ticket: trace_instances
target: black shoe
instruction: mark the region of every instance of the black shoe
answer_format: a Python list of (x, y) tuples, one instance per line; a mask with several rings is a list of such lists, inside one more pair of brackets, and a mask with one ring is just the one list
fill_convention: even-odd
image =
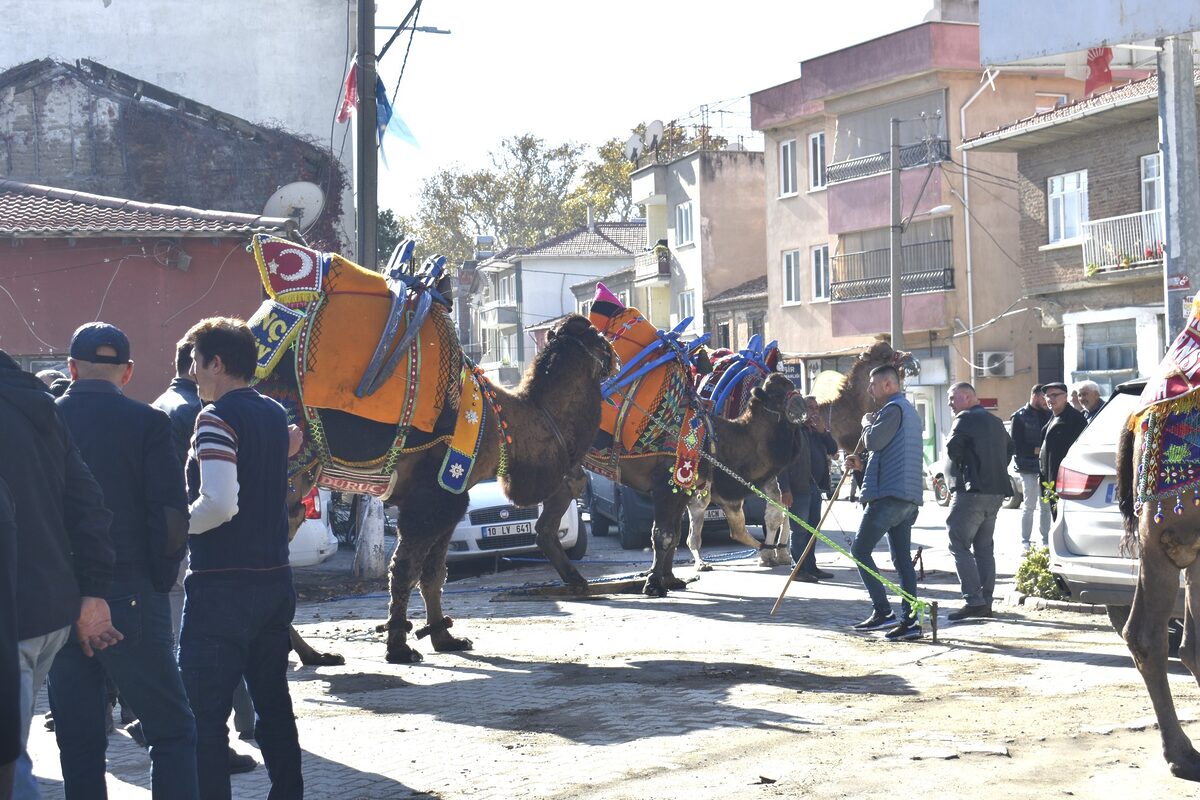
[(55, 731), (55, 722), (51, 711), (47, 711), (44, 716), (44, 726), (46, 730), (51, 731)]
[(815, 576), (803, 570), (801, 570), (794, 575), (792, 581), (811, 583), (818, 583), (818, 578)]
[(140, 721), (136, 721), (124, 726), (124, 731), (139, 745), (146, 749), (148, 746)]
[(254, 742), (255, 740), (255, 735), (253, 730), (249, 730), (251, 731), (239, 732), (238, 736), (240, 740)]
[(247, 773), (253, 771), (258, 765), (257, 761), (252, 757), (248, 755), (242, 755), (230, 748), (228, 757), (229, 759), (229, 771), (230, 775)]
[(989, 605), (985, 604), (977, 605), (965, 605), (959, 609), (951, 612), (947, 615), (947, 619), (951, 621), (959, 621), (971, 618), (989, 618), (994, 615)]
[(894, 612), (889, 612), (885, 615), (875, 611), (870, 617), (863, 621), (852, 626), (854, 630), (865, 631), (871, 631), (886, 628), (896, 624), (896, 618)]
[(816, 577), (821, 580), (827, 580), (831, 579), (835, 577), (833, 573), (819, 569), (816, 569), (812, 574)]
[(890, 641), (898, 641), (917, 640), (922, 637), (922, 630), (919, 624), (914, 620), (904, 620), (886, 633), (884, 638)]

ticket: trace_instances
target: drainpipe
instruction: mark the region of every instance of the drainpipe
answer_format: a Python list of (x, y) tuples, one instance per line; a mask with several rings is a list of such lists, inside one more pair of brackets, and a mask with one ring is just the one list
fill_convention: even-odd
[[(965, 215), (964, 219), (966, 258), (966, 275), (969, 357), (971, 364), (971, 380), (974, 381), (976, 357), (973, 292), (973, 281), (971, 235), (972, 220), (969, 208), (969, 186), (968, 159), (969, 151), (962, 150), (962, 180), (963, 190), (962, 201)], [(965, 116), (968, 108), (989, 86), (995, 92), (994, 79), (995, 75), (990, 69), (985, 72), (983, 85), (960, 107), (960, 144), (965, 136)]]

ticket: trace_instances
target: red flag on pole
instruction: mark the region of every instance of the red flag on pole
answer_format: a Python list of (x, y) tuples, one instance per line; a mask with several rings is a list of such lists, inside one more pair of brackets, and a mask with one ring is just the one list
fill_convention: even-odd
[(338, 123), (345, 123), (358, 106), (357, 71), (357, 58), (352, 64), (345, 79), (342, 100), (336, 119)]
[(1085, 85), (1085, 96), (1089, 96), (1098, 89), (1113, 83), (1110, 66), (1113, 56), (1112, 48), (1105, 47), (1088, 49), (1087, 58), (1088, 74)]

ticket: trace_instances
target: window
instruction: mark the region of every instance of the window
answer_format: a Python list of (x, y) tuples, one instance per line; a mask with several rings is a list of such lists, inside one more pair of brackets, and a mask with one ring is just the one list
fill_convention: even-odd
[(592, 303), (592, 300), (582, 300), (578, 302), (578, 313), (583, 316), (589, 316)]
[(689, 317), (694, 317), (695, 313), (694, 290), (688, 290), (679, 294), (679, 318), (680, 322)]
[(747, 318), (747, 331), (748, 339), (757, 336), (763, 337), (765, 328), (764, 319), (762, 315), (754, 315)]
[(810, 255), (812, 271), (813, 290), (812, 295), (813, 300), (829, 300), (830, 284), (830, 273), (829, 250), (828, 245), (821, 245), (811, 248)]
[(630, 305), (629, 290), (621, 290), (616, 293), (619, 300), (623, 306), (627, 307)]
[(1101, 323), (1084, 324), (1079, 326), (1079, 339), (1081, 351), (1080, 368), (1084, 371), (1133, 370), (1137, 368), (1137, 355), (1136, 322), (1132, 318)]
[(480, 345), (480, 353), (485, 354), (489, 353), (488, 344), (488, 328), (479, 327)]
[(1049, 238), (1050, 243), (1075, 239), (1083, 235), (1082, 225), (1088, 221), (1087, 181), (1086, 169), (1049, 178), (1047, 191)]
[(947, 107), (946, 90), (939, 90), (931, 93), (859, 111), (838, 115), (834, 139), (832, 164), (855, 158), (888, 153), (890, 145), (890, 121), (893, 117), (903, 120), (900, 126), (900, 141), (903, 146), (917, 143), (929, 137), (946, 138), (945, 120)]
[(717, 343), (717, 347), (722, 348), (732, 348), (731, 339), (731, 326), (729, 321), (719, 323), (718, 328)]
[(810, 191), (821, 189), (826, 186), (825, 133), (821, 132), (808, 136), (808, 165), (809, 187)]
[(1147, 211), (1162, 209), (1162, 194), (1163, 186), (1162, 181), (1161, 158), (1159, 152), (1141, 157), (1140, 162), (1142, 210)]
[(783, 272), (783, 304), (795, 304), (801, 302), (801, 273), (799, 256), (800, 250), (784, 251), (782, 260)]
[(679, 204), (676, 209), (675, 244), (677, 245), (692, 243), (693, 237), (692, 201)]
[(779, 197), (791, 196), (797, 193), (796, 141), (792, 139), (781, 143), (779, 149)]
[(514, 302), (515, 293), (513, 289), (515, 281), (515, 276), (511, 275), (506, 275), (498, 279), (497, 288), (496, 300), (501, 303), (510, 304)]

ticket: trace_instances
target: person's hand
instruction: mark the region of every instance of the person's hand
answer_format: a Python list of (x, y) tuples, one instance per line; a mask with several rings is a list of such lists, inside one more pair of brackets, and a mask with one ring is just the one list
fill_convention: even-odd
[(86, 656), (92, 657), (95, 651), (104, 649), (121, 641), (124, 637), (112, 624), (109, 606), (103, 598), (82, 597), (79, 619), (74, 623), (79, 644)]
[(1040, 449), (1041, 451), (1040, 445), (1039, 447), (1035, 447), (1033, 450), (1033, 455), (1036, 456), (1040, 456)]
[(288, 429), (289, 443), (288, 458), (295, 456), (299, 451), (303, 443), (303, 432), (296, 424), (289, 424)]
[(782, 492), (781, 500), (784, 506), (790, 507), (793, 502), (793, 496), (791, 492)]
[(824, 418), (818, 414), (814, 415), (810, 415), (808, 418), (809, 423), (814, 430), (819, 433), (824, 433), (827, 428)]
[(865, 428), (873, 424), (876, 417), (876, 413), (872, 412), (865, 413), (861, 419), (861, 426)]
[(850, 454), (845, 457), (845, 468), (850, 471), (858, 471), (863, 469), (861, 459), (858, 455)]

